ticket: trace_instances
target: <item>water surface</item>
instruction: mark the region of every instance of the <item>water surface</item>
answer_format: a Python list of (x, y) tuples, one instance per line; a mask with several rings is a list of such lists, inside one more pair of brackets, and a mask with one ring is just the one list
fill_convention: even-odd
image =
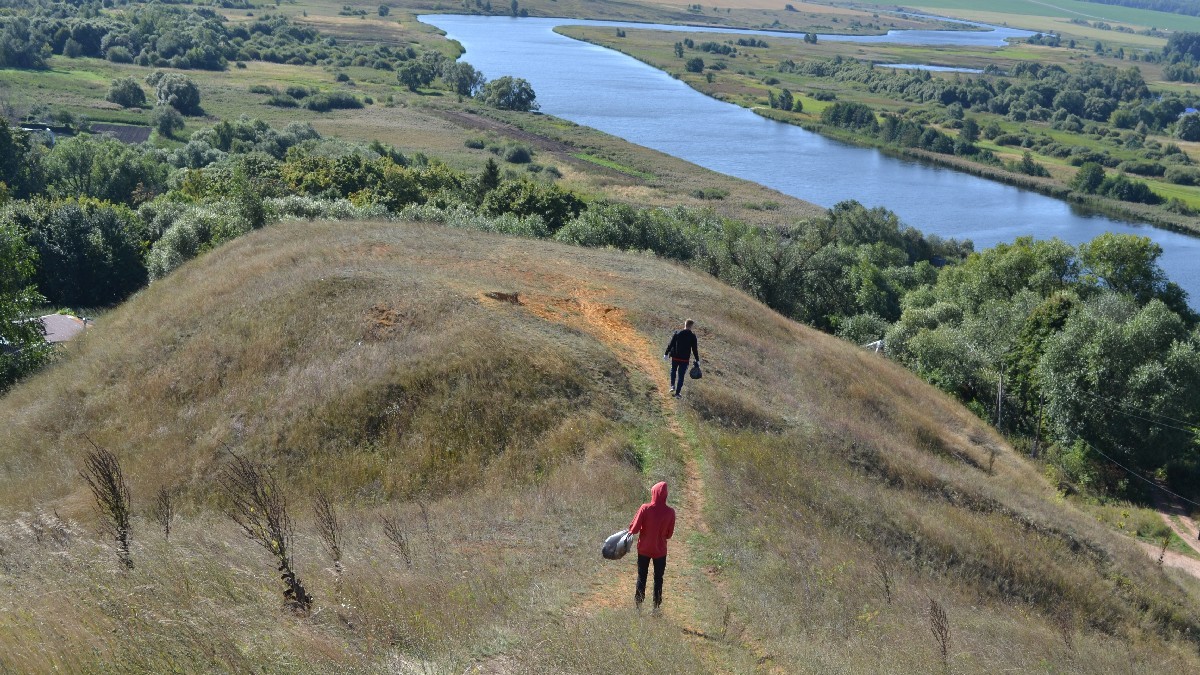
[[(1028, 235), (1043, 238), (1058, 237), (1075, 245), (1108, 231), (1149, 236), (1165, 250), (1160, 262), (1173, 280), (1185, 288), (1196, 306), (1200, 293), (1200, 238), (1089, 213), (1057, 199), (967, 174), (842, 143), (794, 126), (765, 119), (742, 107), (712, 99), (659, 70), (620, 53), (554, 33), (556, 25), (582, 25), (782, 36), (772, 32), (561, 19), (431, 15), (419, 19), (440, 28), (466, 48), (465, 58), (490, 79), (509, 74), (530, 81), (543, 111), (720, 172), (755, 182), (827, 208), (842, 200), (855, 199), (869, 207), (883, 206), (897, 213), (903, 221), (928, 233), (971, 240), (980, 248)], [(940, 40), (936, 44), (982, 44), (1026, 31), (999, 30), (994, 33), (975, 31), (898, 31), (872, 39), (840, 37), (868, 41)]]

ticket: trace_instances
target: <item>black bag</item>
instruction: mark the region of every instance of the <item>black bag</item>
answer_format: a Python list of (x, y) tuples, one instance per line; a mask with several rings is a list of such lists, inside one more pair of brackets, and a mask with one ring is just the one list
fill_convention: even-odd
[(602, 547), (601, 553), (605, 559), (614, 560), (619, 559), (628, 553), (632, 546), (634, 539), (634, 535), (629, 533), (628, 530), (622, 530), (613, 534), (606, 539)]
[(698, 362), (693, 362), (693, 363), (689, 372), (690, 379), (702, 379), (702, 372)]

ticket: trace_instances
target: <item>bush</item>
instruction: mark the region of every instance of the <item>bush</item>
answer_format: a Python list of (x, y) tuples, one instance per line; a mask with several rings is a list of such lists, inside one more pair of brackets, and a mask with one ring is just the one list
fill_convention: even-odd
[(264, 103), (264, 104), (277, 107), (288, 108), (295, 108), (299, 106), (299, 102), (292, 97), (284, 94), (277, 94), (268, 98)]
[(110, 62), (119, 63), (133, 63), (133, 56), (126, 47), (118, 45), (110, 48), (107, 52), (106, 57)]
[(279, 93), (277, 89), (268, 85), (258, 84), (254, 84), (249, 87), (249, 92), (255, 94), (274, 95)]
[(289, 96), (295, 99), (302, 99), (308, 96), (310, 93), (309, 89), (305, 87), (293, 85), (286, 88), (285, 93)]
[(146, 106), (146, 99), (145, 92), (134, 78), (128, 77), (113, 81), (105, 99), (126, 108), (141, 107)]
[(348, 92), (335, 91), (326, 93), (324, 92), (312, 95), (304, 101), (304, 108), (319, 112), (326, 112), (333, 109), (352, 109), (363, 108), (364, 104), (355, 96)]
[(503, 155), (503, 159), (507, 162), (517, 164), (525, 164), (532, 161), (532, 152), (527, 146), (521, 145), (512, 145), (505, 149)]
[(165, 138), (173, 138), (176, 131), (180, 131), (184, 128), (185, 124), (182, 116), (178, 110), (171, 106), (157, 106), (151, 116), (151, 124), (158, 133)]
[(147, 78), (147, 82), (156, 88), (156, 96), (159, 104), (171, 106), (184, 115), (202, 115), (203, 111), (200, 106), (201, 96), (198, 86), (191, 79), (179, 74), (167, 74), (160, 71), (156, 71)]
[(182, 213), (175, 222), (166, 229), (162, 236), (153, 246), (147, 258), (147, 267), (151, 278), (157, 279), (163, 277), (187, 261), (225, 241), (241, 236), (251, 229), (250, 225), (241, 215), (232, 202), (219, 202), (212, 204), (194, 206)]
[(1200, 185), (1200, 168), (1188, 166), (1173, 166), (1165, 172), (1165, 179), (1174, 184), (1191, 186)]

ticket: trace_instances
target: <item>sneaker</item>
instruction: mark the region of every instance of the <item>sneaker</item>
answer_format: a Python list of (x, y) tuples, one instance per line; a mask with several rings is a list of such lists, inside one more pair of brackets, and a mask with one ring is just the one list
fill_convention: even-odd
[(674, 392), (673, 394), (673, 398), (679, 399), (682, 398), (681, 393), (677, 392)]

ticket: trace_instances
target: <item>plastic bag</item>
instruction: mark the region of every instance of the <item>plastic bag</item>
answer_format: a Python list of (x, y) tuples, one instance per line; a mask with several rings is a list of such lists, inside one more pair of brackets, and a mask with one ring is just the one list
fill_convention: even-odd
[(690, 379), (702, 379), (702, 372), (698, 362), (694, 362), (691, 367), (689, 373)]
[(634, 535), (623, 529), (613, 534), (606, 539), (601, 550), (602, 556), (606, 559), (613, 560), (620, 559), (631, 550), (634, 539)]

